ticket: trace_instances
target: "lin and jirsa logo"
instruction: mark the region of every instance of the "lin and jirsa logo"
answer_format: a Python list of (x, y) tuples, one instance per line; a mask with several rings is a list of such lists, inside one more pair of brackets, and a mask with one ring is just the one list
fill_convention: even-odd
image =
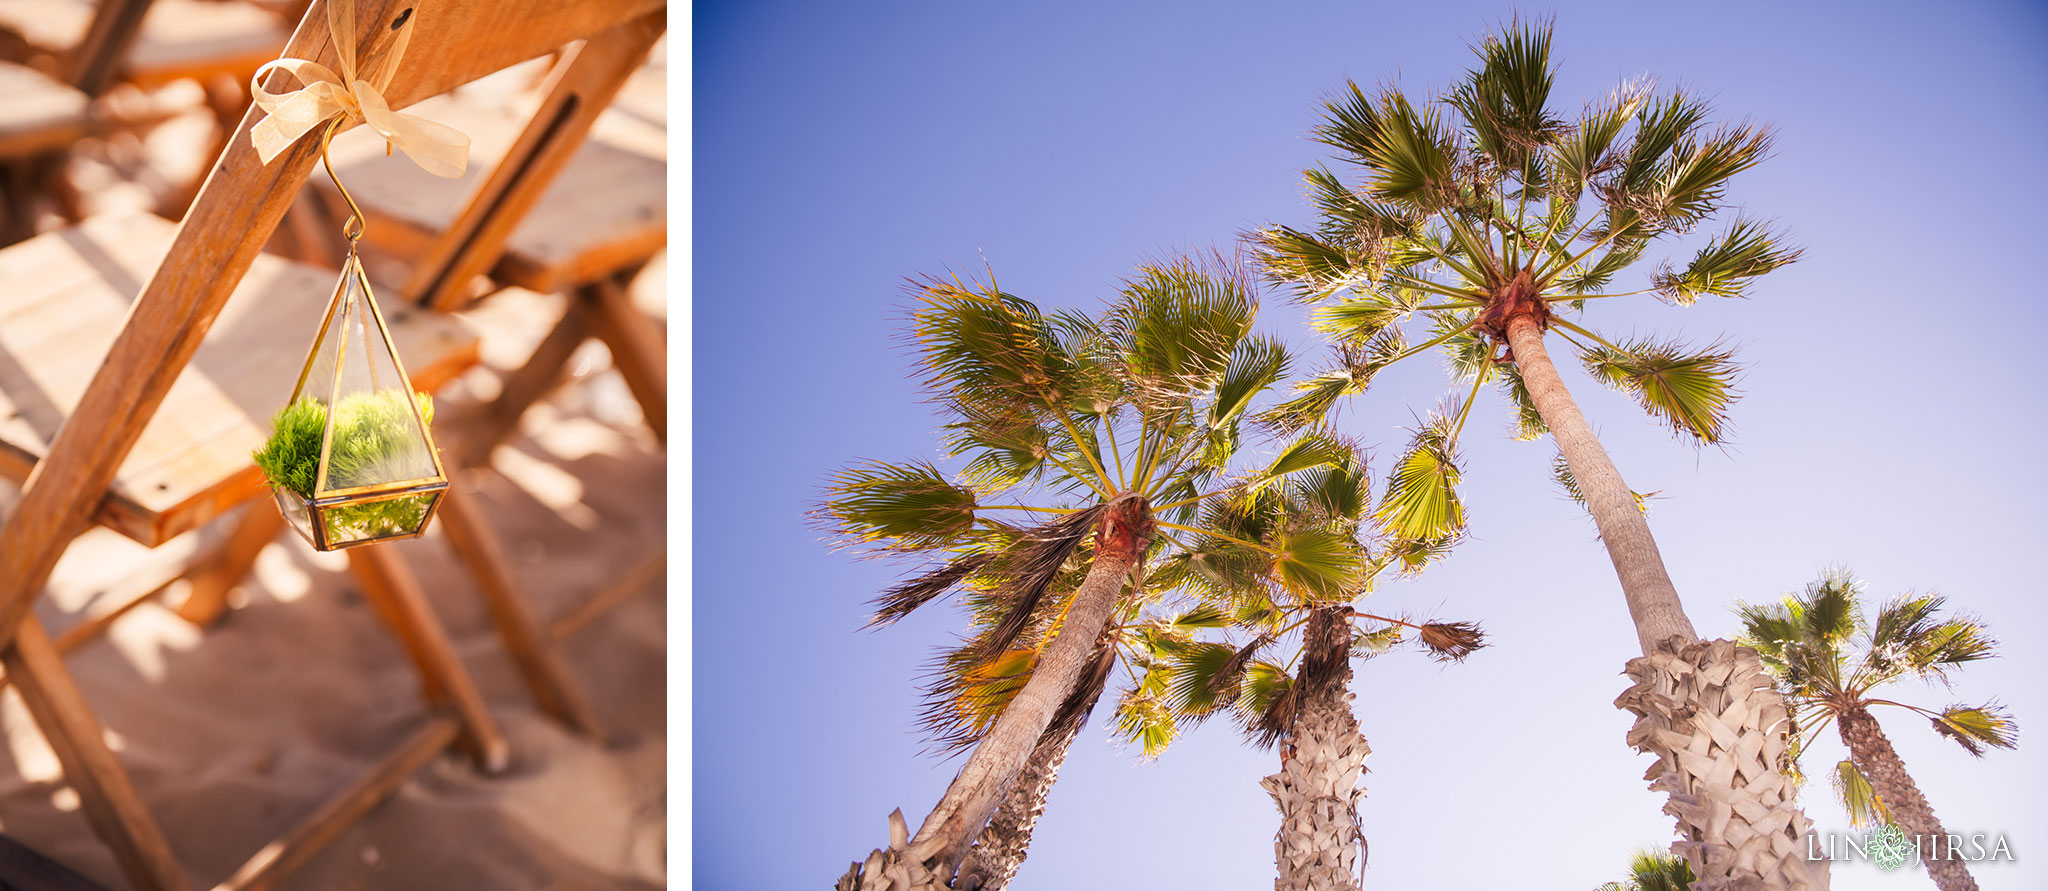
[(1866, 860), (1887, 871), (1896, 870), (1921, 860), (2010, 861), (2015, 860), (2004, 833), (1992, 833), (1929, 835), (1909, 835), (1895, 824), (1887, 824), (1874, 831), (1860, 834), (1815, 833), (1807, 835), (1807, 860), (1843, 861)]

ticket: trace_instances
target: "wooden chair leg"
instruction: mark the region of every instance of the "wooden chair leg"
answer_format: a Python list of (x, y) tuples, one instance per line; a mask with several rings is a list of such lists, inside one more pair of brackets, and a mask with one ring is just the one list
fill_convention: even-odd
[(472, 500), (458, 472), (437, 511), (441, 529), (474, 577), (505, 647), (515, 661), (532, 695), (542, 708), (572, 728), (597, 738), (603, 734), (594, 710), (553, 648), (549, 635), (533, 615), (512, 576), (498, 539)]
[(12, 244), (34, 236), (38, 193), (26, 158), (0, 162), (0, 196), (5, 198), (0, 203), (0, 246)]
[(570, 300), (563, 317), (536, 348), (526, 363), (506, 375), (499, 396), (459, 424), (464, 430), (450, 462), (453, 467), (469, 467), (487, 464), (492, 450), (516, 431), (519, 420), (530, 407), (548, 394), (561, 380), (569, 358), (590, 335), (584, 308), (578, 300)]
[(50, 637), (37, 618), (26, 616), (4, 658), (7, 671), (44, 736), (59, 759), (67, 782), (74, 787), (93, 830), (112, 850), (132, 885), (142, 891), (185, 891), (191, 885), (156, 823), (145, 809), (128, 776), (105, 743), (103, 729), (71, 679)]
[(247, 575), (259, 553), (272, 541), (283, 527), (283, 516), (269, 504), (258, 502), (248, 505), (219, 550), (189, 575), (190, 592), (176, 612), (187, 621), (203, 627), (213, 625), (225, 611), (229, 591)]
[(579, 298), (589, 306), (593, 331), (609, 347), (614, 363), (642, 408), (646, 421), (657, 439), (665, 443), (666, 423), (666, 349), (661, 333), (652, 321), (634, 307), (628, 295), (615, 278), (606, 277), (579, 288)]
[(350, 567), (364, 589), (365, 596), (408, 651), (421, 674), (427, 698), (433, 703), (450, 705), (465, 726), (462, 746), (483, 771), (494, 775), (509, 765), (509, 744), (498, 729), (466, 668), (461, 664), (442, 625), (429, 606), (415, 577), (389, 545), (371, 545), (348, 549)]

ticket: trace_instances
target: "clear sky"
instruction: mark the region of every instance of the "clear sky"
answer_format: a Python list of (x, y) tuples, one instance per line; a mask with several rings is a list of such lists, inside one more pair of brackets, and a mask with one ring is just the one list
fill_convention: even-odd
[[(696, 4), (694, 222), (694, 873), (700, 889), (820, 889), (886, 837), (885, 814), (900, 806), (914, 828), (959, 766), (923, 757), (912, 726), (919, 666), (962, 622), (948, 604), (876, 633), (860, 631), (867, 599), (903, 569), (829, 549), (803, 515), (828, 472), (853, 459), (935, 456), (938, 431), (894, 339), (904, 319), (903, 276), (992, 265), (1004, 288), (1046, 305), (1097, 308), (1138, 260), (1170, 250), (1229, 245), (1236, 232), (1268, 222), (1309, 222), (1298, 171), (1325, 156), (1306, 136), (1319, 98), (1351, 78), (1426, 92), (1448, 84), (1472, 59), (1466, 47), (1515, 11), (1505, 3), (750, 3)], [(2048, 743), (2025, 731), (2048, 725), (2048, 613), (2039, 566), (2048, 538), (2038, 338), (2048, 323), (2039, 270), (2048, 181), (2048, 10), (2035, 3), (1775, 3), (1563, 3), (1556, 12), (1557, 106), (1568, 112), (1638, 73), (1708, 92), (1725, 118), (1755, 117), (1780, 128), (1777, 156), (1733, 182), (1735, 204), (1789, 227), (1807, 259), (1762, 281), (1753, 297), (1675, 309), (1644, 298), (1588, 312), (1599, 329), (1729, 337), (1748, 364), (1731, 447), (1695, 451), (1568, 362), (1562, 370), (1633, 489), (1661, 491), (1649, 517), (1693, 622), (1705, 636), (1734, 633), (1730, 603), (1792, 591), (1830, 563), (1848, 563), (1881, 595), (1934, 588), (1990, 622), (2007, 655), (1964, 671), (1954, 692), (1906, 684), (1894, 697), (1932, 706), (1999, 696), (2022, 721), (2022, 750), (1974, 759), (1904, 711), (1880, 716), (1912, 774), (1951, 829), (2006, 832), (2020, 861), (1975, 870), (1986, 891), (2048, 882)], [(1611, 706), (1636, 643), (1614, 576), (1586, 518), (1548, 479), (1552, 445), (1509, 442), (1505, 411), (1489, 393), (1464, 437), (1472, 537), (1440, 569), (1372, 595), (1373, 607), (1483, 621), (1495, 645), (1449, 668), (1409, 654), (1362, 663), (1353, 689), (1372, 755), (1362, 822), (1371, 844), (1367, 887), (1588, 887), (1617, 877), (1632, 847), (1668, 844), (1673, 824), (1640, 776), (1651, 762), (1622, 743), (1632, 717)], [(1156, 763), (1112, 744), (1101, 713), (1076, 743), (1015, 889), (1268, 887), (1277, 814), (1257, 780), (1278, 766), (1220, 721), (1189, 734)], [(1445, 391), (1441, 370), (1420, 365), (1387, 376), (1341, 416), (1344, 429), (1391, 453), (1402, 425)], [(1834, 870), (1835, 889), (1926, 887), (1926, 878), (1856, 864)], [(1276, 296), (1260, 323), (1306, 352), (1315, 342)], [(1821, 830), (1848, 829), (1823, 781), (1801, 799)], [(1831, 732), (1813, 754), (1828, 765), (1843, 755)]]

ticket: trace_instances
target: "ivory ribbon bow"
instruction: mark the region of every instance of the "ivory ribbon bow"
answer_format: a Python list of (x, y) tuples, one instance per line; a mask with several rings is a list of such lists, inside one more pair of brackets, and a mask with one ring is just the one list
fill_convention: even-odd
[[(452, 178), (461, 176), (465, 168), (470, 139), (459, 130), (415, 116), (392, 111), (380, 92), (387, 87), (411, 38), (414, 20), (407, 17), (381, 67), (369, 80), (359, 79), (356, 67), (356, 18), (353, 0), (329, 0), (325, 10), (342, 74), (309, 60), (282, 57), (258, 68), (250, 85), (254, 101), (267, 115), (251, 129), (251, 141), (265, 165), (309, 131), (340, 115), (345, 129), (354, 120), (362, 120), (387, 141), (387, 149), (398, 147), (430, 174)], [(278, 94), (262, 88), (263, 77), (273, 69), (287, 71), (305, 86)]]

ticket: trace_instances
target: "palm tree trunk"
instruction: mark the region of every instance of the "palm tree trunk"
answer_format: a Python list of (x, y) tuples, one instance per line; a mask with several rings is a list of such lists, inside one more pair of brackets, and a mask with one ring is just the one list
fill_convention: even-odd
[[(953, 884), (956, 891), (1002, 891), (1025, 860), (1033, 833), (1070, 748), (1102, 691), (1107, 674), (1105, 670), (1091, 687), (1075, 691), (1085, 697), (1074, 720), (1056, 721), (1040, 738), (1027, 763), (1006, 794), (993, 817), (980, 834)], [(1093, 658), (1103, 659), (1111, 644), (1106, 635)]]
[(1304, 636), (1304, 654), (1296, 681), (1298, 701), (1281, 770), (1261, 781), (1278, 806), (1281, 819), (1275, 842), (1277, 866), (1276, 891), (1356, 891), (1360, 886), (1357, 872), (1363, 841), (1356, 806), (1365, 793), (1358, 787), (1370, 750), (1352, 711), (1349, 605), (1319, 607), (1310, 616)]
[(1860, 705), (1837, 714), (1838, 733), (1849, 750), (1854, 765), (1864, 774), (1898, 826), (1920, 843), (1921, 859), (1940, 891), (1976, 891), (1977, 886), (1964, 864), (1945, 843), (1946, 835), (1934, 813), (1876, 720), (1867, 709)]
[(1795, 804), (1796, 787), (1783, 768), (1787, 741), (1784, 704), (1753, 651), (1726, 640), (1700, 641), (1686, 615), (1640, 508), (1563, 383), (1544, 346), (1542, 328), (1529, 311), (1509, 316), (1505, 328), (1512, 356), (1533, 403), (1564, 456), (1582, 492), (1619, 579), (1644, 654), (1624, 668), (1635, 683), (1615, 703), (1639, 716), (1627, 739), (1632, 746), (1659, 757), (1646, 775), (1653, 789), (1671, 793), (1664, 810), (1677, 819), (1681, 840), (1672, 845), (1697, 875), (1696, 891), (1730, 888), (1826, 889), (1827, 862), (1807, 862), (1801, 844), (1811, 825)]
[(1530, 315), (1515, 315), (1506, 326), (1513, 358), (1533, 403), (1552, 434), (1582, 492), (1618, 576), (1645, 655), (1675, 636), (1687, 643), (1698, 638), (1679, 599), (1641, 509), (1569, 393), (1545, 349), (1542, 330)]
[(1155, 529), (1146, 498), (1129, 492), (1111, 503), (1097, 526), (1094, 555), (1088, 573), (1073, 595), (1060, 632), (1045, 646), (1029, 678), (978, 745), (914, 837), (903, 843), (893, 835), (890, 849), (874, 851), (865, 863), (855, 863), (836, 887), (878, 891), (887, 883), (891, 891), (918, 891), (949, 887), (957, 867), (1026, 763), (1057, 710), (1080, 682), (1098, 637), (1112, 619), (1122, 587), (1149, 544)]

